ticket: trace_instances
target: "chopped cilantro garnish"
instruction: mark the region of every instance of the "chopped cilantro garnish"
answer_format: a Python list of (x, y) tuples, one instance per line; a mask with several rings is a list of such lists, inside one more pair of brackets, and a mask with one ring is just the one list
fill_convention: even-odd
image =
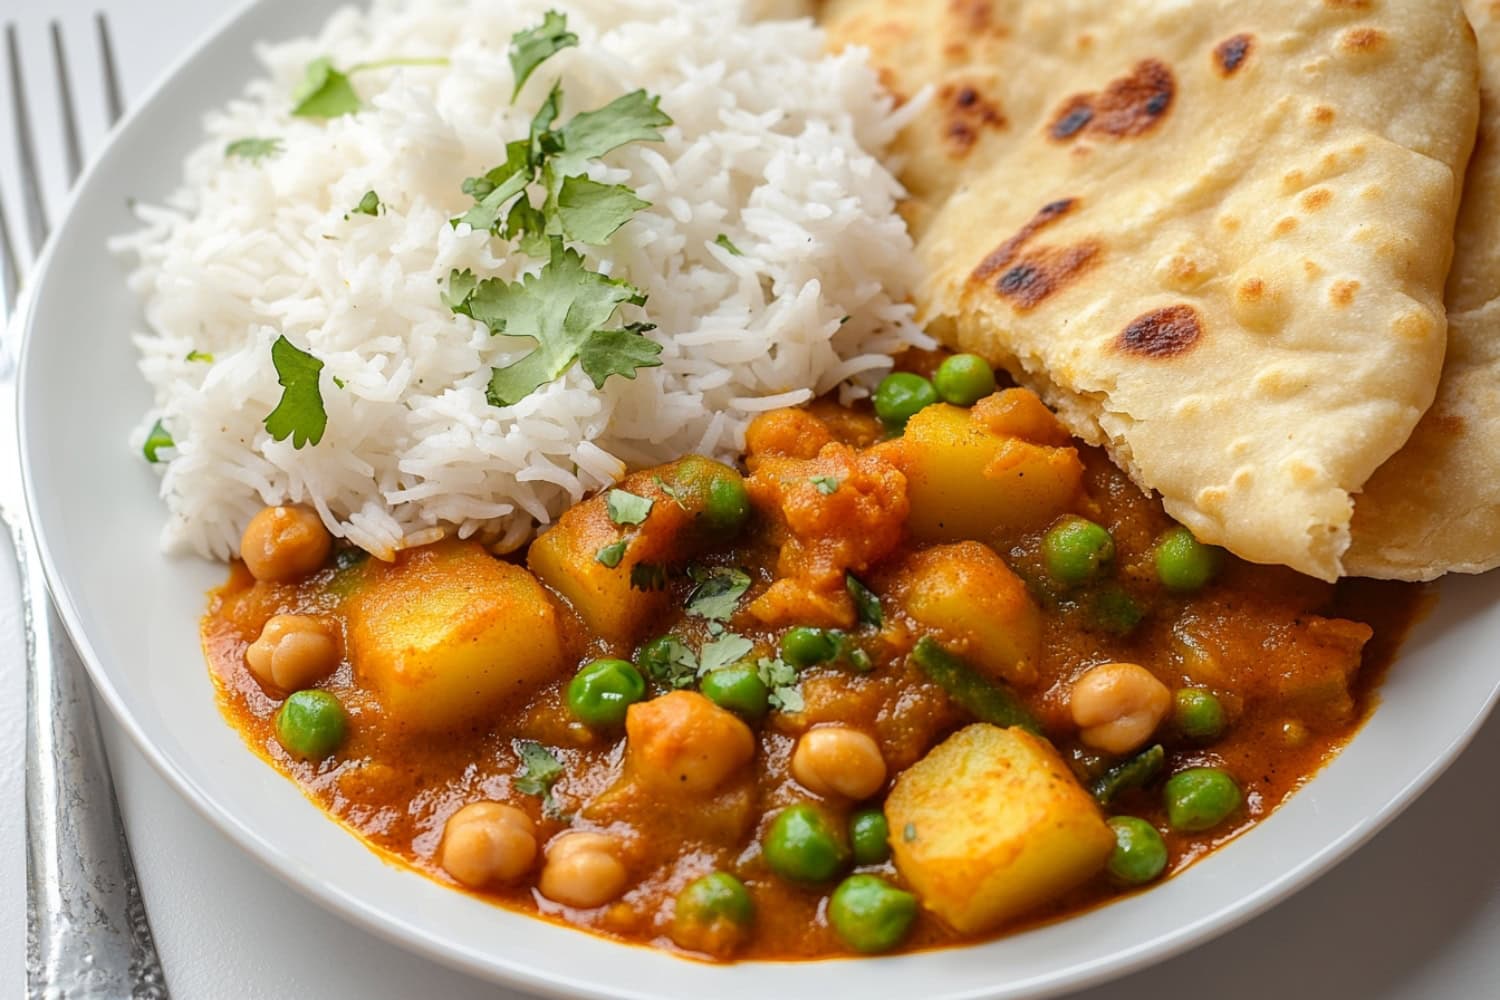
[(675, 486), (666, 482), (659, 476), (655, 476), (654, 481), (657, 486), (664, 493), (682, 510), (687, 511), (687, 507), (683, 498), (686, 491), (682, 486)]
[(884, 619), (883, 609), (879, 598), (860, 581), (851, 574), (846, 574), (846, 588), (854, 603), (859, 622), (876, 628), (882, 628)]
[(563, 234), (569, 239), (593, 245), (603, 245), (639, 210), (651, 204), (639, 198), (626, 186), (601, 184), (580, 175), (563, 179), (556, 200), (557, 218)]
[(195, 362), (212, 363), (215, 357), (209, 353), (192, 350), (185, 356), (185, 360), (189, 362)]
[(348, 78), (354, 74), (362, 71), (403, 66), (446, 66), (449, 60), (443, 58), (393, 58), (355, 65), (345, 72), (336, 69), (328, 58), (320, 57), (307, 65), (302, 81), (292, 95), (293, 107), (291, 113), (295, 116), (327, 119), (358, 112), (363, 104)]
[(629, 539), (622, 539), (599, 548), (595, 555), (596, 561), (609, 568), (616, 568), (623, 558), (629, 543)]
[(702, 677), (713, 671), (740, 661), (753, 650), (753, 643), (746, 637), (733, 633), (728, 633), (720, 638), (704, 644), (700, 652), (698, 674)]
[(917, 839), (917, 831), (914, 823), (908, 822), (903, 829), (903, 840), (908, 843), (913, 842)]
[(348, 75), (335, 69), (328, 57), (320, 57), (307, 65), (302, 83), (292, 95), (293, 107), (291, 112), (294, 116), (318, 118), (332, 118), (359, 111), (362, 102), (351, 85)]
[(654, 503), (651, 499), (637, 495), (621, 489), (611, 489), (606, 498), (606, 508), (611, 521), (618, 525), (641, 525), (649, 515)]
[(544, 815), (556, 818), (560, 813), (552, 793), (553, 786), (564, 774), (564, 767), (551, 750), (534, 740), (515, 740), (512, 745), (522, 762), (522, 768), (512, 782), (513, 787), (524, 794), (542, 796)]
[(344, 389), (347, 383), (341, 378), (333, 375), (332, 380), (337, 388)]
[(639, 325), (616, 330), (601, 329), (621, 304), (644, 304), (644, 294), (627, 283), (587, 269), (583, 257), (553, 238), (549, 264), (514, 283), (491, 277), (473, 284), (466, 271), (455, 274), (446, 300), (452, 308), (487, 325), (493, 334), (534, 339), (536, 347), (517, 362), (493, 369), (487, 399), (495, 406), (510, 406), (566, 372), (578, 359), (597, 389), (611, 373), (633, 378), (638, 368), (659, 366), (660, 345), (646, 338)]
[(831, 495), (837, 491), (840, 485), (839, 481), (836, 477), (828, 476), (813, 476), (809, 481), (824, 495)]
[(692, 687), (696, 680), (698, 669), (698, 660), (690, 648), (675, 636), (665, 636), (649, 643), (640, 650), (638, 664), (658, 683), (666, 687), (677, 689)]
[(798, 681), (797, 669), (778, 658), (762, 658), (757, 662), (757, 672), (760, 679), (770, 690), (769, 702), (772, 708), (785, 712), (801, 712), (805, 705)]
[(600, 158), (617, 148), (633, 142), (658, 142), (662, 140), (660, 129), (672, 125), (672, 119), (659, 109), (659, 98), (638, 90), (619, 97), (604, 107), (575, 115), (558, 133), (559, 147), (549, 162), (555, 177), (560, 180), (585, 173), (590, 161)]
[(158, 455), (159, 449), (175, 447), (175, 442), (172, 436), (165, 428), (163, 422), (159, 419), (153, 424), (143, 445), (143, 454), (148, 462), (155, 463), (162, 461)]
[(526, 82), (538, 66), (563, 49), (579, 45), (578, 36), (567, 30), (566, 15), (557, 11), (548, 11), (541, 24), (536, 27), (518, 32), (512, 37), (509, 50), (509, 59), (515, 80), (512, 101), (518, 95)]
[(365, 193), (353, 211), (355, 213), (376, 216), (381, 208), (381, 201), (378, 195), (373, 189)]
[(730, 239), (726, 234), (720, 233), (713, 242), (735, 256), (743, 256), (742, 252)]
[(263, 422), (274, 440), (281, 441), (291, 437), (294, 448), (299, 449), (305, 444), (318, 445), (326, 429), (327, 417), (319, 385), (319, 376), (325, 364), (313, 356), (296, 348), (283, 334), (272, 346), (272, 361), (284, 391), (279, 403)]
[(751, 577), (740, 569), (726, 567), (717, 567), (705, 570), (699, 567), (690, 567), (689, 574), (696, 584), (687, 599), (686, 610), (690, 614), (713, 621), (727, 621), (733, 614), (738, 602), (751, 585)]
[(282, 141), (278, 138), (265, 138), (247, 137), (230, 142), (225, 148), (225, 157), (235, 157), (244, 159), (254, 163), (264, 158), (276, 156), (283, 151)]
[(631, 568), (631, 588), (644, 591), (653, 591), (665, 589), (667, 582), (667, 576), (665, 568), (661, 565), (648, 563), (638, 563)]

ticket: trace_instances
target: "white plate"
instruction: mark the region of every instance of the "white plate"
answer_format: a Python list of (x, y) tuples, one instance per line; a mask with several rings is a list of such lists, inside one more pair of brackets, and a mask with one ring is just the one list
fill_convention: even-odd
[(84, 180), (35, 285), (21, 370), (20, 428), (32, 517), (59, 607), (106, 702), (154, 765), (206, 817), (265, 865), (330, 909), (400, 944), (482, 976), (543, 993), (606, 997), (753, 998), (803, 996), (1035, 998), (1100, 982), (1170, 955), (1231, 928), (1294, 891), (1353, 850), (1413, 800), (1462, 749), (1500, 693), (1500, 577), (1448, 581), (1435, 614), (1416, 628), (1384, 689), (1382, 706), (1344, 754), (1273, 817), (1187, 873), (1147, 892), (1071, 920), (987, 944), (910, 956), (793, 965), (768, 963), (715, 967), (610, 942), (492, 907), (378, 859), (247, 749), (218, 713), (196, 635), (206, 590), (224, 576), (219, 565), (163, 558), (156, 546), (164, 511), (155, 498), (155, 475), (124, 439), (149, 402), (128, 337), (139, 311), (104, 240), (131, 227), (126, 198), (160, 199), (175, 182), (180, 156), (196, 143), (200, 115), (237, 93), (256, 68), (251, 53), (254, 42), (310, 32), (334, 8), (327, 0), (253, 4), (197, 48), (131, 116)]

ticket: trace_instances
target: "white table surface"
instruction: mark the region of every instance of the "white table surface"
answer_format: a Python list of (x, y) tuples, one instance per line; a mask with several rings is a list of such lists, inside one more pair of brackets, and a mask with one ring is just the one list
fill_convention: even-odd
[[(1450, 772), (1407, 813), (1348, 861), (1293, 899), (1211, 944), (1119, 982), (1079, 995), (1078, 1000), (1171, 1000), (1211, 996), (1218, 1000), (1358, 998), (1365, 1000), (1480, 1000), (1500, 994), (1500, 722), (1497, 716)], [(130, 839), (171, 992), (177, 1000), (320, 998), (494, 1000), (516, 996), (411, 955), (319, 909), (240, 852), (175, 794), (108, 717), (103, 725)], [(23, 780), (24, 686), (13, 564), (6, 558), (0, 568), (0, 793), (6, 806), (0, 813), (0, 997), (23, 996), (24, 884)], [(223, 13), (226, 5), (202, 0), (100, 0), (112, 16), (126, 96), (138, 95), (179, 52)], [(0, 0), (0, 21), (20, 21), (34, 93), (52, 89), (43, 60), (46, 18), (62, 17), (81, 60), (90, 54), (88, 15), (99, 3), (75, 0)], [(0, 186), (13, 190), (15, 171), (7, 119), (0, 147)], [(46, 163), (60, 162), (55, 129), (43, 120), (40, 143)], [(98, 120), (97, 100), (91, 94), (85, 122)], [(55, 187), (47, 192), (56, 205), (63, 195)]]

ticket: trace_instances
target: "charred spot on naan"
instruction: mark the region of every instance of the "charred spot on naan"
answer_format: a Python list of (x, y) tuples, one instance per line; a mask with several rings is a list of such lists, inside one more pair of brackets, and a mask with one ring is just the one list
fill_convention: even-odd
[(1138, 62), (1129, 74), (1111, 81), (1102, 92), (1075, 95), (1064, 101), (1052, 118), (1047, 134), (1056, 141), (1067, 142), (1082, 134), (1099, 135), (1114, 139), (1120, 139), (1142, 135), (1153, 129), (1170, 110), (1176, 95), (1176, 80), (1169, 66), (1157, 59), (1149, 58)]
[(1177, 304), (1150, 311), (1136, 318), (1118, 336), (1118, 345), (1121, 350), (1134, 355), (1154, 359), (1165, 359), (1177, 357), (1190, 351), (1202, 336), (1202, 325), (1196, 310), (1191, 305)]
[(1235, 74), (1247, 60), (1254, 48), (1254, 37), (1247, 33), (1241, 33), (1226, 39), (1216, 46), (1213, 53), (1215, 65), (1219, 73), (1226, 78)]
[(997, 102), (987, 98), (978, 86), (972, 83), (951, 82), (941, 86), (936, 99), (944, 117), (943, 138), (946, 151), (955, 159), (964, 157), (971, 151), (984, 131), (1003, 129), (1008, 123)]
[(1054, 201), (1044, 206), (1014, 234), (981, 261), (970, 276), (971, 286), (986, 286), (1006, 300), (1019, 312), (1028, 312), (1060, 289), (1070, 284), (1096, 263), (1103, 247), (1097, 240), (1085, 240), (1070, 246), (1031, 246), (1032, 239), (1041, 231), (1071, 212), (1077, 205), (1077, 199), (1069, 198)]

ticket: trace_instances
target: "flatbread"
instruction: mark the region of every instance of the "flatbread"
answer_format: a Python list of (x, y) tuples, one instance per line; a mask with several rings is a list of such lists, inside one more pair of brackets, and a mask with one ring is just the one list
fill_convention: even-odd
[(1473, 140), (1478, 101), (1475, 45), (1457, 0), (1267, 0), (1251, 5), (1231, 0), (831, 0), (823, 12), (834, 41), (867, 45), (889, 86), (902, 98), (931, 95), (902, 139), (920, 256), (928, 274), (917, 295), (921, 317), (950, 345), (983, 354), (1044, 396), (1077, 436), (1099, 445), (1197, 535), (1253, 561), (1285, 564), (1323, 579), (1337, 578), (1350, 539), (1351, 495), (1407, 438), (1434, 397), (1446, 343), (1442, 295), (1462, 174)]
[(1456, 249), (1446, 293), (1449, 327), (1448, 352), (1436, 400), (1418, 425), (1407, 445), (1377, 470), (1356, 502), (1352, 545), (1343, 562), (1349, 574), (1409, 580), (1428, 580), (1448, 572), (1480, 573), (1500, 565), (1500, 3), (1466, 0), (1464, 5), (1479, 37), (1481, 100), (1479, 140), (1469, 167), (1455, 235)]

